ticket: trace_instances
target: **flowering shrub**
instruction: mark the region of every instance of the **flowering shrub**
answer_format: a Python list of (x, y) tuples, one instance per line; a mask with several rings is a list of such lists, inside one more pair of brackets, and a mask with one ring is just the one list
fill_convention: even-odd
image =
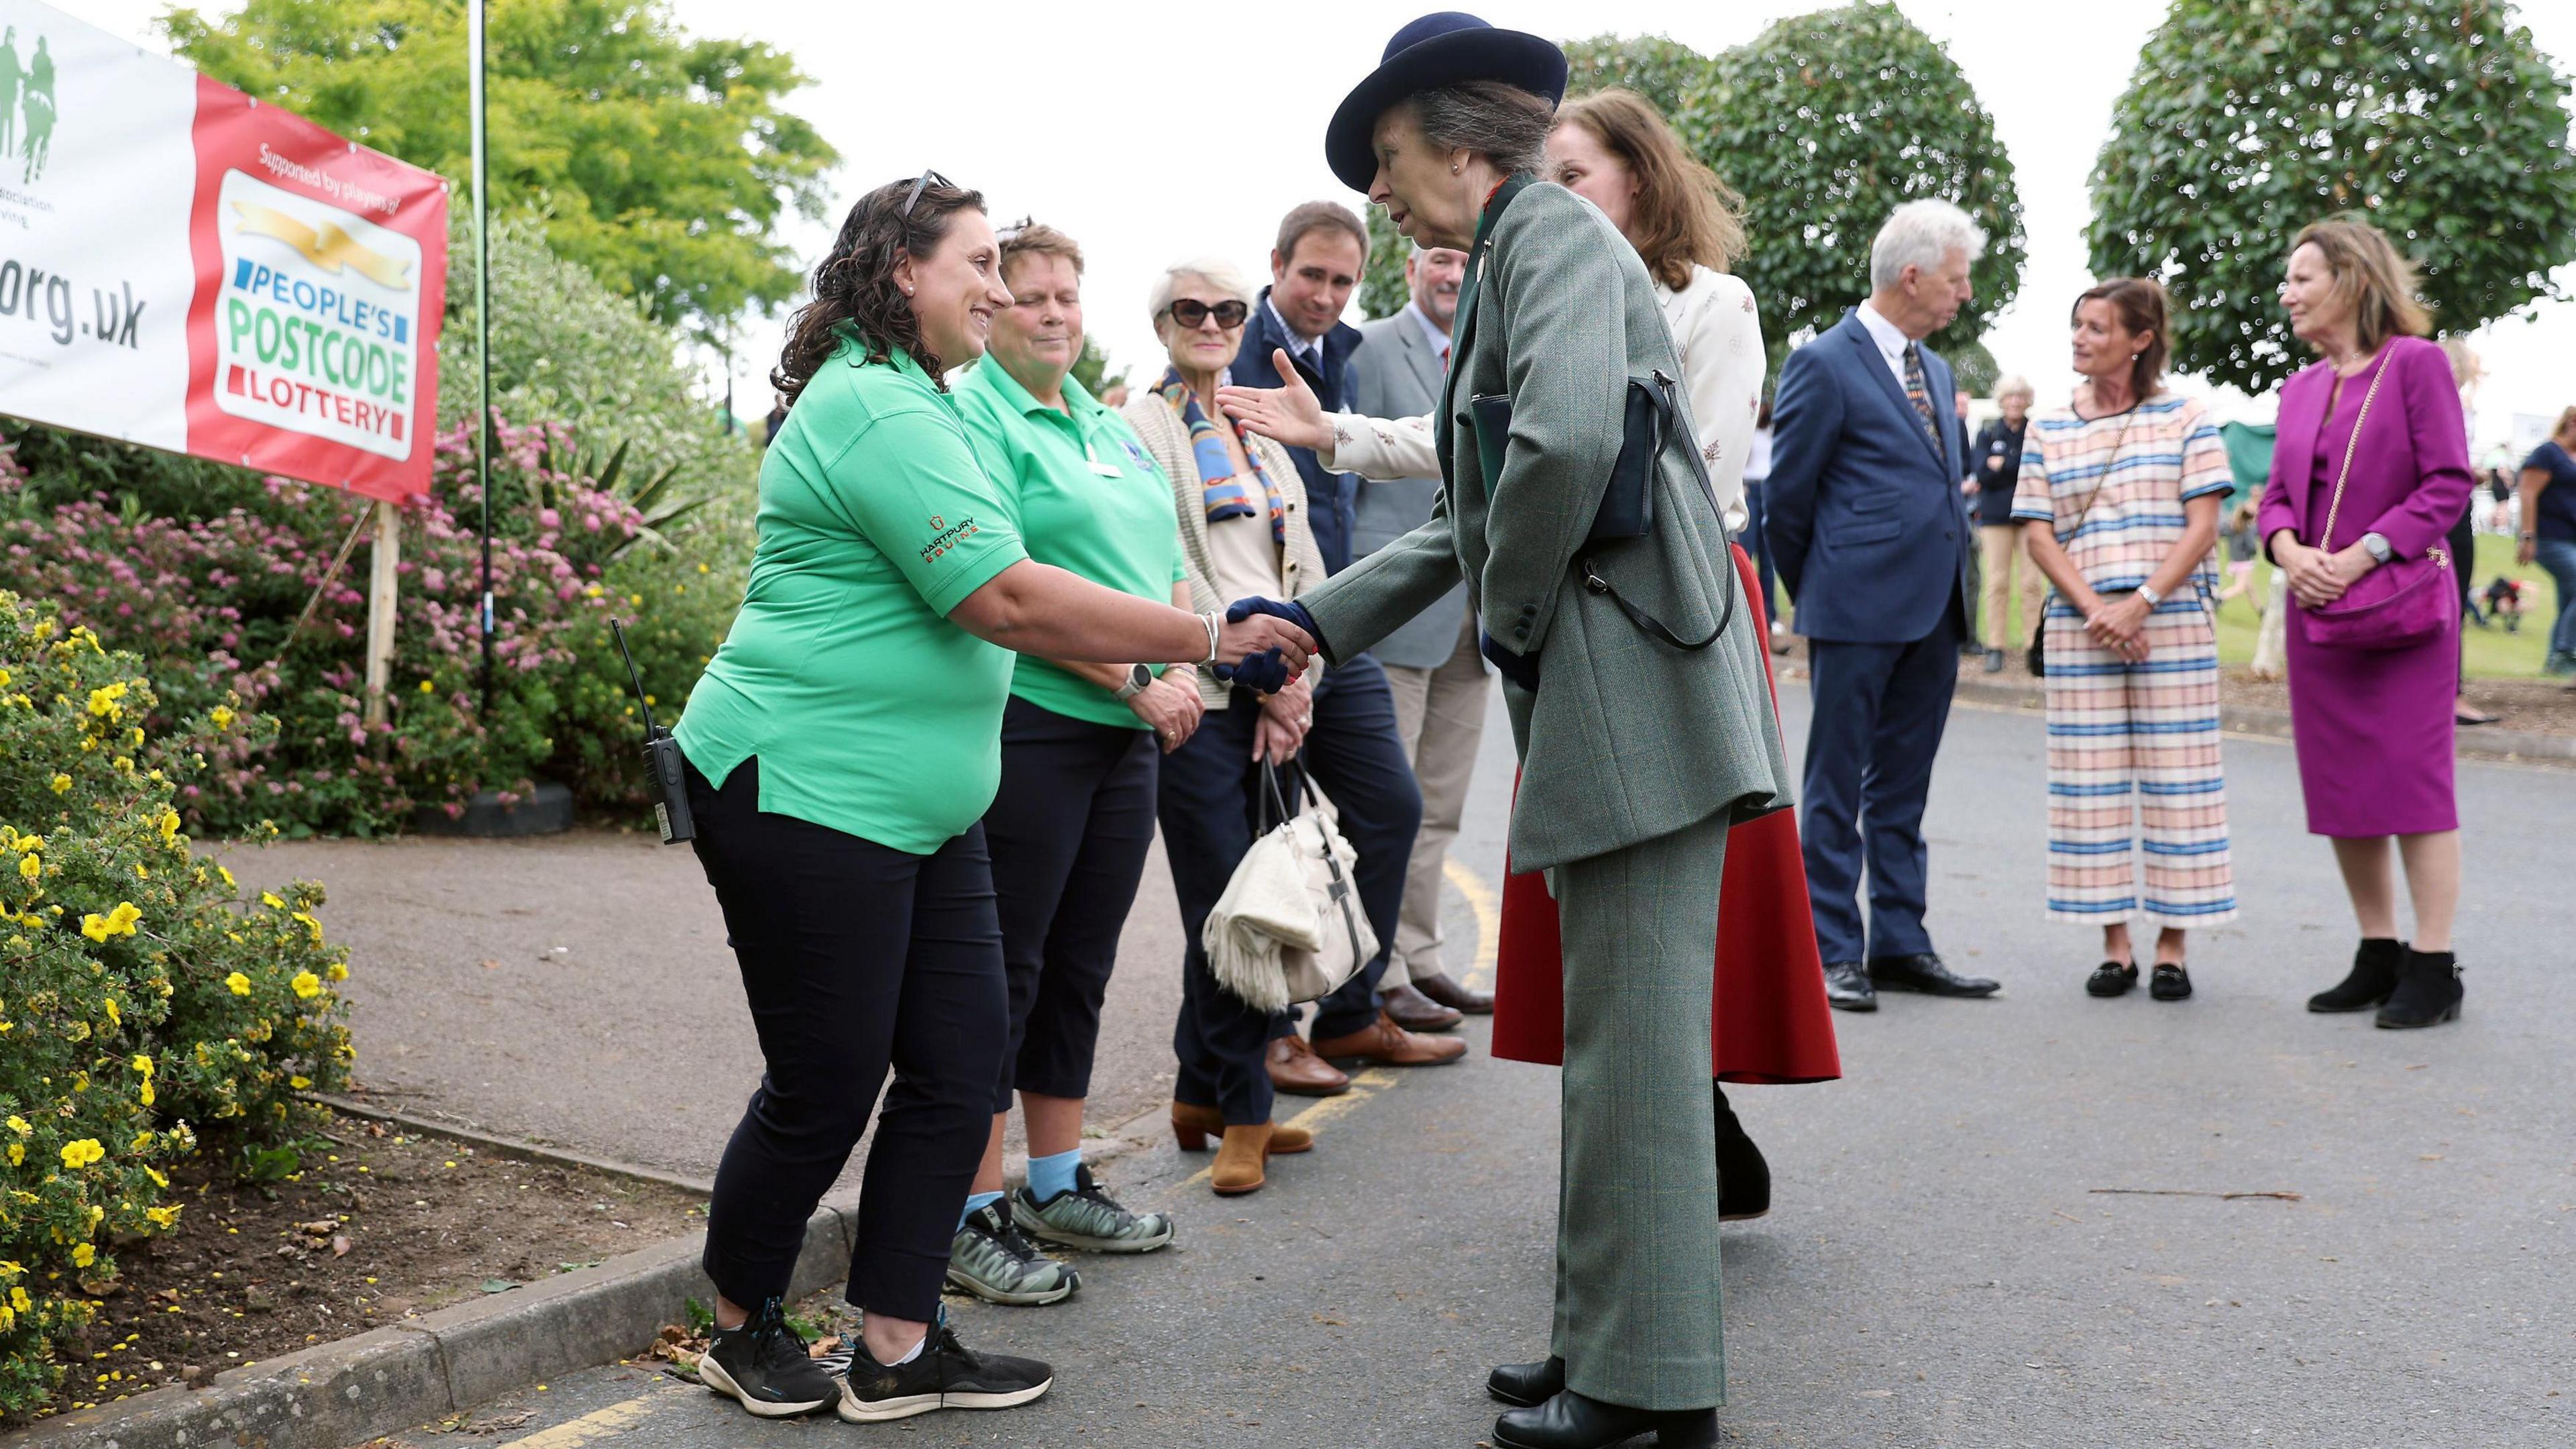
[[(182, 1211), (161, 1165), (197, 1149), (201, 1131), (240, 1161), (298, 1131), (295, 1091), (344, 1085), (350, 1050), (334, 985), (348, 975), (344, 950), (327, 944), (317, 914), (323, 894), (310, 883), (243, 901), (223, 867), (194, 858), (175, 802), (193, 775), (222, 768), (157, 738), (146, 723), (169, 712), (135, 654), (107, 651), (88, 628), (65, 625), (60, 608), (0, 593), (0, 1414), (20, 1414), (45, 1401), (58, 1384), (53, 1341), (80, 1329), (116, 1272), (115, 1249), (171, 1228)], [(227, 698), (175, 722), (177, 736), (257, 748), (268, 726)]]
[[(373, 833), (399, 827), (418, 803), (458, 810), (482, 788), (515, 798), (541, 773), (558, 773), (593, 803), (624, 804), (641, 789), (632, 701), (604, 623), (614, 608), (629, 620), (648, 686), (673, 712), (727, 624), (740, 587), (734, 569), (682, 558), (623, 497), (580, 471), (564, 424), (501, 428), (494, 464), (494, 680), (489, 716), (480, 709), (480, 509), (469, 423), (438, 436), (433, 494), (405, 510), (389, 720), (363, 723), (368, 499), (272, 477), (238, 505), (202, 519), (151, 513), (96, 493), (43, 502), (38, 480), (0, 468), (0, 538), (0, 587), (63, 601), (67, 619), (145, 657), (163, 702), (156, 724), (192, 717), (225, 700), (278, 721), (275, 736), (180, 741), (211, 766), (180, 789), (179, 805), (194, 826), (232, 834), (273, 819), (288, 833)], [(336, 574), (330, 564), (353, 532), (364, 536)]]

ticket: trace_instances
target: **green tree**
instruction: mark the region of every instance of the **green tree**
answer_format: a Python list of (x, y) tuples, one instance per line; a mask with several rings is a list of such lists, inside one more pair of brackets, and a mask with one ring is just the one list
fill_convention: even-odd
[[(728, 319), (748, 307), (768, 311), (794, 293), (801, 281), (792, 250), (775, 236), (783, 214), (823, 215), (822, 173), (838, 159), (831, 145), (780, 102), (807, 82), (784, 53), (758, 41), (691, 38), (680, 29), (661, 0), (494, 0), (487, 49), (493, 207), (540, 216), (548, 244), (643, 304), (656, 321)], [(208, 74), (359, 141), (450, 177), (462, 202), (471, 180), (466, 7), (462, 0), (249, 0), (236, 15), (212, 21), (193, 9), (174, 9), (163, 21), (177, 54)]]
[(2569, 151), (2568, 80), (2493, 0), (2179, 0), (2147, 44), (2092, 177), (2091, 261), (2096, 274), (2157, 276), (2175, 293), (2171, 343), (2177, 368), (2259, 394), (2306, 360), (2273, 299), (2288, 241), (2304, 223), (2346, 212), (2375, 223), (2421, 265), (2422, 295), (2444, 331), (2465, 331), (2557, 293), (2546, 273), (2576, 256), (2576, 156)]
[(1703, 77), (1709, 64), (1708, 57), (1665, 36), (1622, 36), (1607, 33), (1584, 40), (1562, 42), (1570, 67), (1568, 95), (1579, 95), (1612, 88), (1625, 88), (1643, 96), (1670, 117), (1678, 113), (1686, 95)]
[(1404, 278), (1404, 265), (1414, 245), (1395, 230), (1381, 207), (1365, 207), (1365, 219), (1370, 241), (1360, 293), (1361, 308), (1370, 318), (1383, 318), (1399, 311), (1409, 302), (1409, 291)]
[(1972, 271), (1975, 299), (1932, 344), (1952, 348), (1975, 341), (2018, 290), (2025, 261), (2022, 216), (2010, 162), (1980, 101), (1947, 52), (1889, 4), (1859, 3), (1777, 21), (1749, 43), (1720, 55), (1684, 101), (1676, 125), (1698, 154), (1750, 201), (1750, 250), (1734, 269), (1753, 288), (1777, 364), (1793, 334), (1830, 326), (1868, 293), (1869, 244), (1887, 215), (1902, 202), (1931, 197), (1958, 203), (1989, 233), (1989, 246)]
[(1127, 380), (1128, 370), (1122, 367), (1113, 371), (1110, 357), (1090, 335), (1086, 334), (1081, 352), (1070, 370), (1073, 377), (1096, 399), (1108, 384)]

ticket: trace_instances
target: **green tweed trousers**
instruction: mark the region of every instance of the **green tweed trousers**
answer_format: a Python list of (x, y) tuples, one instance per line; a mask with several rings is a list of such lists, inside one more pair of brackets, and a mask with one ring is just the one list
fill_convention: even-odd
[(1724, 1404), (1719, 1208), (1711, 1079), (1713, 969), (1728, 817), (1723, 814), (1631, 847), (1561, 865), (1549, 873), (1560, 916), (1565, 1019), (1560, 1197), (1552, 1351), (1565, 1360), (1569, 1387), (1593, 1399), (1648, 1410), (1696, 1409)]

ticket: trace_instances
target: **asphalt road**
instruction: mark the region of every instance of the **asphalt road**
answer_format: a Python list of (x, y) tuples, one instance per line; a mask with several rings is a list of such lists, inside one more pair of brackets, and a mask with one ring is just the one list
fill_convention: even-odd
[[(2460, 1025), (2413, 1034), (2303, 1012), (2303, 997), (2340, 975), (2354, 935), (2325, 848), (2303, 833), (2292, 755), (2282, 743), (2227, 742), (2243, 919), (2196, 940), (2194, 1001), (2090, 1000), (2079, 989), (2098, 942), (2040, 917), (2042, 739), (2036, 715), (1956, 711), (1930, 811), (1934, 935), (1957, 963), (2008, 982), (1986, 1003), (1890, 997), (1875, 1017), (1839, 1017), (1846, 1081), (1734, 1094), (1778, 1180), (1773, 1214), (1726, 1230), (1730, 1442), (1765, 1445), (2565, 1445), (2576, 1440), (2576, 1273), (2569, 1241), (2576, 1212), (2576, 989), (2562, 828), (2576, 804), (2576, 774), (2463, 763), (2470, 887), (2460, 934), (2470, 996)], [(1363, 1092), (1320, 1106), (1318, 1150), (1276, 1163), (1264, 1192), (1220, 1202), (1165, 1140), (1105, 1173), (1125, 1199), (1178, 1214), (1176, 1246), (1146, 1259), (1084, 1259), (1084, 1292), (1048, 1310), (952, 1305), (967, 1341), (1055, 1362), (1055, 1392), (1008, 1415), (948, 1413), (866, 1430), (829, 1421), (767, 1425), (646, 1369), (612, 1368), (569, 1377), (485, 1410), (494, 1445), (774, 1446), (794, 1443), (1469, 1446), (1489, 1427), (1485, 1366), (1544, 1351), (1556, 1163), (1555, 1072), (1482, 1057), (1457, 1067), (1371, 1075)], [(691, 887), (650, 848), (595, 840), (529, 853), (528, 885), (569, 859), (579, 878), (522, 907), (454, 897), (459, 847), (402, 844), (381, 857), (410, 864), (414, 956), (360, 972), (357, 1029), (369, 1076), (495, 1126), (702, 1171), (748, 1080), (713, 916), (648, 939)], [(1166, 1084), (1149, 1062), (1171, 997), (1165, 898), (1148, 895), (1113, 997), (1115, 1101), (1150, 1107)], [(1509, 761), (1498, 717), (1459, 857), (1476, 880), (1498, 878)], [(553, 964), (473, 961), (536, 928), (608, 943)], [(327, 920), (374, 919), (381, 908), (345, 896)], [(1785, 689), (1793, 736), (1803, 736), (1804, 692)]]

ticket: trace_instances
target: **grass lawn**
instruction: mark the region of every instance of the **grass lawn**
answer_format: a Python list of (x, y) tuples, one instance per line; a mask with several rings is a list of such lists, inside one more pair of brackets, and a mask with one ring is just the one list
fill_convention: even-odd
[[(2540, 678), (2550, 625), (2558, 606), (2554, 584), (2536, 565), (2515, 565), (2515, 540), (2507, 535), (2479, 534), (2471, 577), (2473, 589), (2481, 592), (2498, 574), (2537, 582), (2538, 589), (2526, 592), (2526, 610), (2519, 633), (2508, 633), (2500, 622), (2484, 629), (2470, 623), (2465, 629), (2467, 674), (2473, 678)], [(2249, 594), (2222, 603), (2216, 627), (2222, 664), (2234, 667), (2251, 663), (2260, 622), (2253, 599), (2269, 590), (2272, 565), (2258, 560)]]

